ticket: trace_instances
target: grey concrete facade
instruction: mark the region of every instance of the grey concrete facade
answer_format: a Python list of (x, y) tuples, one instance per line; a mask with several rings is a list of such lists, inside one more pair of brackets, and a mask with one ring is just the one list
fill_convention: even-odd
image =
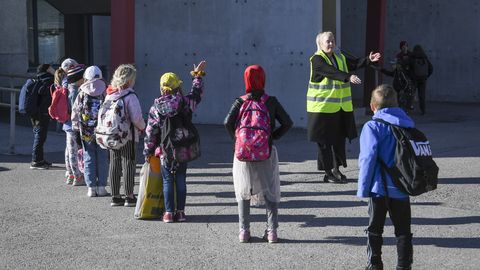
[(306, 122), (305, 115), (305, 96), (309, 73), (308, 58), (317, 49), (313, 39), (320, 28), (321, 1), (211, 1), (207, 0), (187, 1), (160, 1), (138, 0), (136, 4), (136, 63), (139, 70), (137, 81), (138, 95), (143, 99), (144, 110), (150, 106), (154, 97), (159, 96), (159, 78), (164, 72), (171, 71), (177, 73), (185, 82), (185, 90), (189, 87), (189, 73), (193, 63), (207, 59), (207, 75), (203, 104), (197, 112), (196, 123), (221, 123), (235, 98), (244, 93), (243, 73), (247, 65), (258, 64), (264, 67), (267, 75), (266, 90), (271, 95), (277, 96), (282, 104), (286, 107), (297, 126), (304, 126)]
[[(264, 66), (267, 74), (267, 92), (278, 97), (298, 127), (305, 127), (305, 96), (309, 73), (309, 58), (316, 49), (314, 40), (317, 32), (322, 30), (323, 10), (322, 0), (278, 1), (268, 0), (258, 1), (236, 0), (227, 1), (197, 0), (180, 1), (170, 0), (155, 1), (147, 0), (135, 0), (136, 18), (135, 59), (138, 70), (137, 90), (145, 112), (159, 91), (158, 83), (160, 75), (167, 71), (177, 72), (186, 82), (185, 88), (188, 88), (189, 72), (193, 63), (204, 59), (208, 61), (204, 103), (195, 116), (195, 122), (220, 124), (234, 98), (243, 93), (243, 71), (246, 66), (255, 63)], [(434, 73), (427, 85), (427, 99), (434, 101), (467, 102), (480, 102), (480, 91), (475, 67), (480, 61), (480, 35), (477, 30), (479, 5), (476, 1), (460, 1), (454, 4), (450, 1), (409, 1), (387, 0), (384, 62), (387, 67), (397, 52), (399, 40), (407, 40), (412, 48), (414, 44), (422, 44), (434, 65)], [(28, 68), (27, 14), (26, 1), (0, 0), (0, 34), (4, 37), (0, 45), (0, 73), (25, 73)], [(365, 44), (367, 1), (340, 0), (341, 22), (339, 39), (343, 49), (359, 57), (365, 55)], [(100, 59), (100, 66), (108, 62), (109, 42), (100, 38), (98, 43), (94, 44), (94, 59)], [(98, 17), (94, 22), (94, 35), (98, 37), (109, 37), (109, 27), (104, 22), (110, 20)], [(353, 97), (357, 102), (362, 100), (363, 86), (353, 86)], [(391, 82), (390, 78), (384, 76), (384, 82)], [(0, 83), (6, 85), (6, 80), (1, 78)], [(364, 71), (360, 70), (358, 74), (362, 77)]]
[[(474, 102), (480, 102), (479, 78), (476, 74), (480, 59), (480, 36), (478, 30), (480, 23), (478, 19), (480, 3), (476, 1), (437, 1), (433, 0), (411, 1), (387, 0), (385, 34), (384, 66), (389, 67), (389, 61), (394, 59), (399, 49), (399, 41), (404, 40), (408, 41), (411, 50), (415, 44), (419, 44), (424, 48), (434, 67), (434, 72), (427, 85), (427, 99), (435, 101)], [(364, 54), (365, 48), (366, 1), (342, 0), (342, 40), (343, 48), (360, 56)], [(386, 77), (384, 82), (390, 82), (391, 78)]]
[[(26, 1), (4, 0), (0, 0), (0, 34), (2, 38), (0, 44), (0, 73), (25, 73), (28, 68), (28, 52), (27, 29), (27, 14)], [(0, 82), (2, 86), (6, 83), (5, 79), (0, 77)]]

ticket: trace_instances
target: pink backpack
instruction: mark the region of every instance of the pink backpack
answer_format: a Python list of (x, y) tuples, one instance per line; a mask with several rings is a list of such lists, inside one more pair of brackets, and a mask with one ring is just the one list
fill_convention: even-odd
[(52, 118), (61, 123), (64, 123), (70, 120), (70, 114), (68, 110), (68, 91), (66, 88), (62, 87), (59, 86), (55, 87), (55, 91), (52, 90), (53, 84), (50, 89), (52, 100), (51, 104), (48, 109), (49, 114)]
[(240, 96), (243, 101), (237, 119), (235, 135), (236, 139), (235, 144), (235, 155), (238, 160), (243, 161), (262, 161), (268, 159), (270, 156), (270, 150), (269, 141), (271, 133), (270, 118), (266, 102), (270, 96), (263, 94), (260, 100), (254, 100), (248, 95)]

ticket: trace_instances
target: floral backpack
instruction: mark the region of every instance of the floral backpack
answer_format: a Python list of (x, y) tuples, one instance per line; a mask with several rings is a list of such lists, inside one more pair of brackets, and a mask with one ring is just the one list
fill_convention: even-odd
[(181, 163), (188, 162), (196, 159), (201, 156), (200, 145), (200, 137), (198, 132), (192, 122), (192, 112), (186, 108), (184, 98), (180, 92), (175, 95), (164, 95), (160, 97), (157, 107), (161, 115), (166, 116), (164, 124), (161, 131), (161, 147), (164, 158), (169, 165), (175, 161)]
[(253, 99), (251, 95), (246, 95), (239, 97), (244, 101), (241, 106), (237, 119), (235, 135), (235, 155), (238, 160), (253, 162), (267, 160), (270, 156), (270, 148), (269, 141), (271, 132), (270, 117), (266, 103), (269, 97), (267, 94), (263, 94), (259, 100)]
[(78, 95), (83, 95), (80, 97), (82, 101), (80, 111), (80, 131), (82, 140), (88, 142), (92, 141), (95, 137), (95, 127), (97, 126), (99, 111), (104, 98), (103, 95), (96, 97), (91, 96), (83, 92)]
[(130, 92), (117, 100), (105, 100), (100, 106), (98, 114), (98, 121), (95, 130), (96, 141), (99, 146), (104, 149), (118, 150), (133, 138), (133, 125), (127, 116), (127, 112), (125, 106), (124, 98), (129, 95), (135, 92)]

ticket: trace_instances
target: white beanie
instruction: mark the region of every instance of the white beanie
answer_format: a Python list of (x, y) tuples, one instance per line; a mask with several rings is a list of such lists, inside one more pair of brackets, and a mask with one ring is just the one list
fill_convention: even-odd
[(87, 68), (84, 73), (83, 76), (84, 79), (89, 81), (95, 79), (103, 79), (102, 72), (99, 67), (95, 66), (91, 66)]
[(61, 64), (61, 69), (65, 71), (66, 72), (72, 67), (78, 64), (74, 59), (68, 58), (64, 60)]

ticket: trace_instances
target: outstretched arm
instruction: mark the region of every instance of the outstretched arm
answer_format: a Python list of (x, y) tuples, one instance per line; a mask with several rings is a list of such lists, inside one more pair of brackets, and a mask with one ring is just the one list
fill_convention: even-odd
[(190, 92), (185, 96), (185, 100), (187, 103), (187, 105), (192, 112), (195, 111), (195, 110), (197, 106), (201, 101), (202, 96), (203, 92), (203, 81), (202, 77), (206, 75), (204, 70), (206, 65), (206, 61), (202, 61), (197, 65), (193, 64), (194, 69), (190, 72), (193, 77), (192, 82), (192, 87)]

